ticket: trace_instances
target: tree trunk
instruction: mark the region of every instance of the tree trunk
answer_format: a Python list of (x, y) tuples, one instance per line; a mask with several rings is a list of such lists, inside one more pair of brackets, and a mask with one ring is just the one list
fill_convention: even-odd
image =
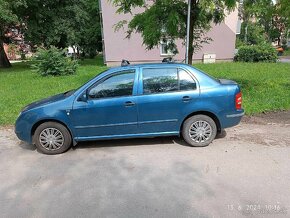
[(4, 41), (0, 39), (0, 68), (8, 68), (12, 66), (8, 58), (4, 49), (3, 42)]
[(248, 39), (247, 40), (248, 36), (247, 38), (248, 32), (248, 23), (246, 23), (245, 29), (244, 42), (247, 43)]
[(188, 60), (188, 64), (191, 65), (192, 65), (193, 59), (194, 50), (193, 43), (193, 32), (195, 24), (198, 14), (199, 8), (198, 10), (198, 5), (197, 0), (191, 0), (191, 11), (190, 18), (189, 35), (189, 41)]

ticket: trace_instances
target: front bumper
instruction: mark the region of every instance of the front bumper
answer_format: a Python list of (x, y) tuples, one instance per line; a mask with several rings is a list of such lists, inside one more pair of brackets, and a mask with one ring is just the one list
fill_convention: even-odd
[(14, 131), (19, 140), (24, 141), (30, 144), (32, 143), (31, 131), (31, 127), (30, 123), (28, 123), (24, 118), (23, 120), (22, 114), (21, 114), (16, 121), (15, 125), (15, 129)]

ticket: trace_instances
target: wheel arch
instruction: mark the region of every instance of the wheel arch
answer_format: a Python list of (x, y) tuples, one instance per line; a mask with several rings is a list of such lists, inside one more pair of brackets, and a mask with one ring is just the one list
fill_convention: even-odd
[(192, 112), (192, 113), (188, 115), (184, 118), (180, 127), (180, 133), (181, 133), (183, 126), (184, 122), (190, 117), (194, 116), (195, 115), (204, 115), (208, 116), (213, 119), (217, 127), (217, 130), (219, 134), (221, 131), (221, 126), (220, 122), (218, 118), (214, 113), (207, 111), (195, 111), (197, 112)]
[(71, 130), (68, 126), (68, 125), (61, 121), (54, 119), (42, 119), (44, 120), (40, 120), (33, 125), (31, 129), (31, 138), (33, 142), (33, 140), (34, 134), (38, 126), (39, 126), (44, 123), (49, 122), (53, 122), (58, 123), (64, 126), (69, 132), (72, 139), (73, 143), (75, 143), (72, 131)]

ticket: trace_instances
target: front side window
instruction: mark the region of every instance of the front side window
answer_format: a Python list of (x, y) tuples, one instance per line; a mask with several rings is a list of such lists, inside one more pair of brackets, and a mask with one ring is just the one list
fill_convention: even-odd
[(172, 68), (168, 69), (164, 68), (166, 69), (143, 69), (143, 94), (161, 93), (165, 92), (178, 91), (178, 79), (177, 70), (176, 68)]
[(99, 83), (90, 88), (88, 92), (89, 97), (94, 99), (101, 98), (117, 97), (124, 96), (128, 96), (132, 95), (135, 75), (135, 71), (133, 70), (129, 70), (131, 71), (123, 71), (110, 77)]

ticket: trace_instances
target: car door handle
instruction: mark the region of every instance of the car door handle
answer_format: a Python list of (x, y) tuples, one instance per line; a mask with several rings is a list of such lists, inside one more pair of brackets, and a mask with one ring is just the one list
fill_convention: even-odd
[(126, 101), (124, 105), (126, 106), (124, 107), (130, 107), (135, 105), (135, 103), (131, 101), (127, 101), (127, 103)]
[(182, 99), (182, 101), (187, 102), (191, 100), (192, 98), (189, 96), (184, 96)]

